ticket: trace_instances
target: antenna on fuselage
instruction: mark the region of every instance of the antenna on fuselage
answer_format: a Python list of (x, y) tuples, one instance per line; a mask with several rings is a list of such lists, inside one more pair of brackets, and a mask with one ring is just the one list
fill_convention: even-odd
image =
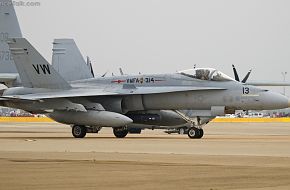
[(92, 63), (88, 55), (87, 58), (87, 64), (93, 77), (95, 77), (94, 71), (92, 65)]
[(120, 71), (121, 76), (124, 75), (122, 68), (119, 68), (119, 73)]
[(105, 77), (107, 75), (108, 71), (107, 71), (100, 77)]

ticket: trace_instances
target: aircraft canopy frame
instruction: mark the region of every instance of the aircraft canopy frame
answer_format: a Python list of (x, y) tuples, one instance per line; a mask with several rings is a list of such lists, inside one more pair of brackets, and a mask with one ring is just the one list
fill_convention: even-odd
[(180, 73), (182, 75), (192, 78), (200, 80), (209, 81), (231, 81), (235, 80), (233, 79), (227, 75), (216, 69), (210, 68), (198, 68), (194, 69), (190, 69), (177, 72)]

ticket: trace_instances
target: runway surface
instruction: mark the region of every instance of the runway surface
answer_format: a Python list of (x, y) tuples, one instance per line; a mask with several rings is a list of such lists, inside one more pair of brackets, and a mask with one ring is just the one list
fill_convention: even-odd
[(129, 135), (124, 139), (115, 139), (110, 128), (105, 128), (98, 134), (89, 134), (85, 139), (76, 139), (72, 138), (70, 127), (54, 123), (0, 123), (0, 189), (81, 189), (204, 189), (208, 190), (231, 189), (290, 189), (290, 123), (213, 123), (204, 127), (205, 135), (203, 139), (189, 139), (187, 135), (167, 134), (160, 130), (153, 131), (147, 130), (140, 135)]

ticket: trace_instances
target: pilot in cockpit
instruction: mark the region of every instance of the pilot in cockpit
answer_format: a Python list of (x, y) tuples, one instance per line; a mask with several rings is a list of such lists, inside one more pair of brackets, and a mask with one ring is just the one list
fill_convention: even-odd
[(196, 71), (196, 78), (202, 80), (209, 80), (209, 76), (210, 72), (209, 70), (201, 69), (197, 70)]

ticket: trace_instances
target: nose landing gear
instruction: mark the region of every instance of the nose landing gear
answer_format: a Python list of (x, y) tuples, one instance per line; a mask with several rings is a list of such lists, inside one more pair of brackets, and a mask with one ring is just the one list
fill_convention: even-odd
[[(194, 119), (190, 117), (189, 117), (180, 111), (178, 110), (173, 110), (186, 121), (190, 124), (191, 124), (191, 126), (188, 130), (188, 137), (192, 139), (201, 139), (203, 137), (204, 133), (203, 129), (201, 127), (204, 124), (208, 123), (211, 120), (209, 120), (206, 122), (202, 122), (200, 117), (198, 117), (198, 116)], [(196, 126), (200, 127), (200, 128), (194, 127)], [(196, 124), (197, 122), (197, 125)]]
[(201, 129), (195, 127), (191, 127), (188, 132), (188, 137), (192, 139), (201, 139), (203, 137), (204, 133), (203, 129), (199, 128)]

